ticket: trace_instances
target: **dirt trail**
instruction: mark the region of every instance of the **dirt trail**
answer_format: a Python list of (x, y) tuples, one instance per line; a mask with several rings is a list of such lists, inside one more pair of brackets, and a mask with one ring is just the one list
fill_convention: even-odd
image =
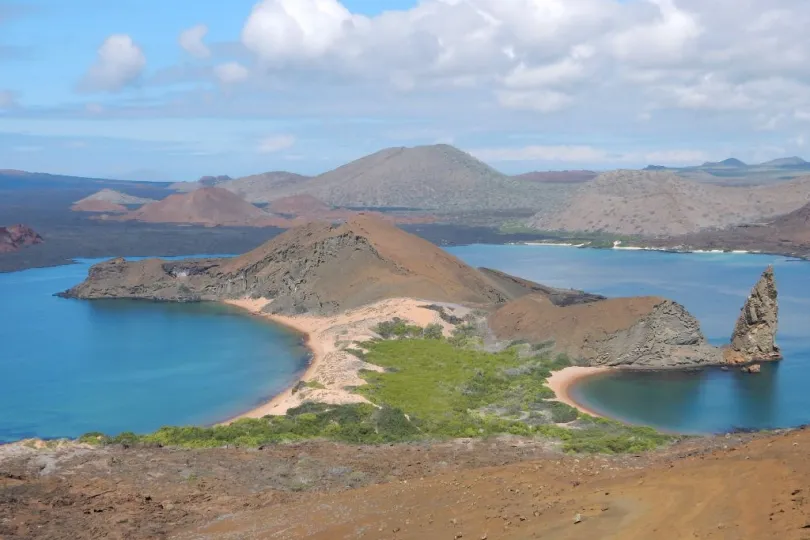
[(737, 450), (722, 450), (667, 463), (656, 463), (645, 469), (620, 468), (588, 459), (543, 460), (495, 468), (470, 470), (424, 479), (373, 486), (345, 493), (320, 495), (304, 501), (267, 510), (253, 511), (218, 521), (180, 536), (189, 539), (217, 538), (410, 539), (514, 539), (541, 538), (545, 540), (604, 539), (632, 540), (706, 538), (729, 539), (810, 539), (810, 468), (806, 458), (810, 442), (810, 431), (759, 440)]

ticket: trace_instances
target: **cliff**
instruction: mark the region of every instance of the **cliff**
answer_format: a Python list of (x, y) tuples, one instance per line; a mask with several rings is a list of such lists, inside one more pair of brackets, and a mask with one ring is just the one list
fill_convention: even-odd
[(733, 332), (727, 356), (730, 363), (749, 363), (754, 362), (780, 360), (782, 356), (779, 348), (775, 342), (778, 325), (778, 294), (775, 281), (773, 267), (769, 266), (755, 285), (741, 311)]

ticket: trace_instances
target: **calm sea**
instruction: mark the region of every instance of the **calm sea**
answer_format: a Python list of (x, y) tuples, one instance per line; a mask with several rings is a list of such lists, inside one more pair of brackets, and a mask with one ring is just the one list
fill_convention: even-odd
[(92, 260), (81, 264), (0, 274), (0, 442), (32, 437), (76, 436), (93, 430), (114, 434), (124, 431), (148, 432), (165, 425), (206, 424), (223, 420), (248, 410), (287, 387), (305, 367), (308, 357), (299, 336), (270, 323), (217, 304), (185, 305), (113, 300), (91, 302), (58, 298), (52, 295), (84, 280)]
[(716, 369), (689, 372), (617, 373), (588, 379), (572, 389), (573, 398), (594, 411), (629, 422), (681, 433), (714, 433), (737, 429), (756, 429), (799, 426), (810, 422), (810, 264), (775, 256), (739, 254), (676, 254), (642, 251), (597, 250), (550, 246), (478, 246), (455, 247), (450, 251), (472, 265), (491, 267), (553, 286), (577, 288), (610, 296), (659, 295), (679, 301), (700, 320), (704, 332), (713, 343), (720, 345), (728, 341), (740, 310), (750, 290), (768, 264), (774, 264), (780, 295), (780, 330), (777, 338), (786, 359), (777, 365), (765, 366), (761, 375), (752, 375)]

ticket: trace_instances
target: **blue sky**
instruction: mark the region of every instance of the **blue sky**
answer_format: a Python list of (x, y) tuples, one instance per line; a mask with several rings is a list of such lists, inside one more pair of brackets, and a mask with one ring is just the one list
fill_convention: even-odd
[(82, 175), (157, 180), (190, 180), (205, 174), (242, 175), (278, 169), (314, 174), (385, 147), (451, 143), (510, 173), (538, 169), (639, 167), (649, 163), (684, 164), (735, 156), (751, 161), (804, 153), (810, 124), (810, 49), (803, 30), (810, 21), (810, 6), (797, 0), (753, 0), (741, 6), (728, 0), (459, 0), (196, 0), (71, 0), (0, 0), (0, 168)]

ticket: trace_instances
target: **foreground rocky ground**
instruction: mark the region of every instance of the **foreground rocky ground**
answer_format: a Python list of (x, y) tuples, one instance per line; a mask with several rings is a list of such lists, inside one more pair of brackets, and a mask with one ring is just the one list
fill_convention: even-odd
[(96, 449), (73, 444), (55, 448), (34, 448), (32, 444), (0, 447), (0, 538), (258, 538), (525, 539), (619, 538), (623, 539), (750, 538), (810, 539), (810, 464), (806, 458), (810, 447), (810, 429), (762, 436), (738, 435), (687, 440), (660, 452), (631, 456), (565, 456), (547, 443), (514, 438), (422, 444), (359, 447), (326, 443), (269, 446), (258, 450), (224, 449), (193, 450), (109, 447)]

